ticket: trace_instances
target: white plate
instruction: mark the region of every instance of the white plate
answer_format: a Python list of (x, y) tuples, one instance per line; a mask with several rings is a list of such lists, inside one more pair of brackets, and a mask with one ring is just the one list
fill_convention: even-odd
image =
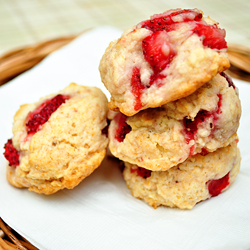
[[(72, 190), (63, 190), (51, 196), (40, 195), (23, 189), (17, 189), (8, 184), (5, 177), (5, 169), (6, 161), (1, 153), (0, 160), (0, 216), (13, 228), (40, 249), (58, 249), (62, 250), (77, 249), (197, 249), (246, 249), (250, 247), (250, 170), (248, 164), (249, 160), (250, 122), (250, 84), (235, 79), (235, 84), (239, 88), (243, 111), (239, 133), (240, 140), (239, 145), (243, 159), (240, 173), (235, 182), (226, 192), (205, 202), (201, 202), (190, 211), (160, 207), (155, 210), (143, 202), (132, 197), (126, 186), (119, 169), (115, 162), (107, 159), (93, 174)], [(42, 96), (56, 92), (65, 87), (71, 82), (75, 82), (79, 84), (100, 87), (108, 97), (109, 95), (100, 80), (98, 69), (100, 59), (109, 42), (119, 37), (122, 32), (107, 26), (93, 30), (83, 35), (68, 45), (49, 56), (40, 64), (0, 88), (0, 104), (1, 110), (0, 145), (4, 145), (8, 139), (12, 137), (12, 126), (13, 116), (21, 104), (34, 102)]]

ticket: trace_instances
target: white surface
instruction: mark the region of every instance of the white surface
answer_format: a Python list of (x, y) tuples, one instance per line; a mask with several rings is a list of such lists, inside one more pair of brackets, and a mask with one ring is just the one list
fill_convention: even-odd
[[(235, 84), (239, 88), (243, 111), (240, 128), (238, 132), (240, 139), (239, 145), (242, 156), (242, 164), (240, 173), (235, 182), (228, 191), (207, 201), (199, 203), (194, 209), (190, 211), (160, 207), (155, 210), (143, 202), (132, 197), (124, 182), (120, 171), (115, 162), (107, 159), (96, 171), (73, 190), (64, 190), (50, 196), (40, 195), (26, 190), (12, 187), (5, 178), (5, 169), (6, 161), (1, 153), (0, 160), (0, 216), (12, 227), (40, 249), (62, 250), (95, 249), (158, 249), (179, 250), (222, 249), (233, 250), (250, 249), (250, 169), (248, 164), (250, 160), (249, 148), (250, 134), (249, 130), (250, 118), (250, 84), (235, 80)], [(108, 27), (101, 27), (81, 36), (70, 44), (49, 56), (39, 65), (0, 88), (0, 104), (1, 110), (0, 145), (4, 145), (8, 139), (12, 137), (12, 126), (13, 116), (21, 104), (34, 102), (42, 96), (56, 92), (65, 87), (71, 82), (90, 86), (94, 85), (99, 87), (108, 95), (107, 91), (101, 83), (98, 68), (100, 59), (110, 41), (120, 37), (121, 31)]]

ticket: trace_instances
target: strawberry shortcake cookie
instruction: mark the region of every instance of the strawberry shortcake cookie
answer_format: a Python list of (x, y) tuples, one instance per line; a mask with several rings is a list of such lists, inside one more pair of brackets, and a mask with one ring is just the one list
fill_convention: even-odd
[(72, 189), (95, 170), (101, 163), (106, 153), (108, 143), (108, 139), (105, 132), (107, 124), (108, 101), (106, 97), (99, 88), (91, 87), (85, 87), (72, 83), (62, 91), (42, 98), (37, 102), (33, 104), (26, 104), (21, 106), (14, 116), (13, 131), (13, 137), (6, 143), (4, 155), (8, 161), (7, 170), (7, 178), (10, 183), (16, 187), (25, 188), (38, 193), (51, 194), (65, 188)]
[(227, 44), (225, 40), (225, 30), (218, 27), (218, 23), (209, 18), (204, 17), (202, 12), (197, 9), (177, 9), (164, 12), (161, 14), (153, 15), (149, 20), (143, 21), (124, 32), (118, 40), (110, 43), (101, 60), (99, 67), (101, 78), (111, 95), (111, 99), (109, 103), (109, 108), (115, 111), (119, 111), (127, 116), (131, 116), (137, 113), (141, 110), (158, 107), (167, 103), (189, 95), (208, 81), (218, 73), (222, 72), (230, 66), (227, 56)]
[(172, 207), (177, 207), (181, 209), (191, 209), (199, 202), (218, 195), (228, 189), (229, 187), (234, 181), (239, 172), (241, 159), (239, 150), (236, 142), (231, 142), (233, 143), (225, 147), (217, 150), (204, 156), (200, 154), (190, 157), (184, 162), (177, 165), (166, 171), (151, 171), (126, 162), (123, 174), (125, 181), (133, 196), (145, 201), (155, 208), (161, 205)]
[(109, 137), (110, 139), (109, 148), (112, 154), (121, 160), (154, 171), (164, 171), (180, 163), (185, 161), (190, 157), (197, 154), (205, 155), (229, 144), (238, 139), (236, 133), (239, 126), (239, 122), (241, 114), (241, 106), (238, 94), (238, 90), (234, 85), (231, 79), (224, 73), (218, 74), (192, 94), (188, 96), (166, 104), (158, 108), (143, 110), (130, 118), (119, 112), (110, 111), (109, 117), (111, 120), (109, 130)]

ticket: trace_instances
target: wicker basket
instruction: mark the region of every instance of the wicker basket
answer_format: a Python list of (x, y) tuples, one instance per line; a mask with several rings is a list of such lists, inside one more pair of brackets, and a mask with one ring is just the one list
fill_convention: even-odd
[(38, 250), (38, 249), (24, 238), (18, 234), (11, 228), (0, 218), (0, 250)]
[[(70, 36), (68, 37), (51, 40), (34, 46), (16, 50), (6, 54), (0, 58), (1, 71), (0, 78), (0, 86), (6, 83), (10, 80), (29, 69), (36, 65), (50, 53), (67, 44), (78, 36)], [(228, 74), (235, 78), (241, 79), (250, 82), (250, 49), (243, 46), (235, 45), (229, 45), (228, 48), (229, 59), (232, 66), (227, 71)]]
[[(37, 45), (17, 50), (6, 54), (0, 58), (1, 71), (0, 78), (0, 86), (6, 83), (15, 77), (19, 75), (37, 64), (48, 55), (52, 52), (63, 46), (67, 44), (78, 36), (70, 36), (67, 37), (56, 39), (41, 43)], [(227, 69), (227, 73), (233, 77), (244, 80), (250, 82), (250, 49), (242, 46), (234, 45), (230, 45), (228, 48), (229, 59), (232, 65), (228, 71)], [(37, 248), (30, 243), (28, 241), (18, 234), (4, 222), (0, 219), (0, 250), (12, 250), (16, 249), (23, 250), (37, 250)]]
[(31, 68), (37, 64), (49, 54), (54, 51), (63, 46), (67, 44), (77, 37), (75, 36), (67, 37), (56, 39), (41, 43), (37, 45), (13, 51), (4, 55), (4, 56), (0, 57), (0, 67), (1, 71), (0, 78), (0, 85), (2, 85), (20, 74)]

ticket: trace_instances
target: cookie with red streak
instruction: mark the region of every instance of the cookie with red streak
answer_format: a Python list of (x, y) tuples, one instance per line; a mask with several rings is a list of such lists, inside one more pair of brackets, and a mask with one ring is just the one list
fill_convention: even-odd
[(133, 116), (128, 117), (121, 113), (112, 111), (109, 115), (111, 121), (109, 129), (109, 148), (112, 154), (121, 160), (154, 171), (164, 171), (184, 161), (191, 156), (198, 154), (206, 154), (214, 151), (229, 144), (234, 140), (238, 140), (236, 133), (238, 128), (241, 115), (241, 104), (238, 95), (238, 89), (222, 75), (218, 74), (192, 94), (188, 96), (166, 104), (158, 108), (144, 110)]
[(149, 108), (154, 108), (183, 97), (188, 96), (218, 73), (222, 72), (229, 67), (229, 62), (227, 56), (227, 44), (225, 40), (225, 30), (219, 28), (218, 23), (209, 18), (205, 18), (202, 12), (196, 9), (175, 9), (157, 15), (153, 15), (150, 19), (142, 22), (124, 32), (118, 40), (110, 43), (101, 60), (99, 67), (101, 78), (104, 84), (111, 94), (111, 99), (109, 104), (109, 108), (116, 111), (118, 110), (127, 116), (131, 116), (142, 110)]
[(4, 155), (8, 162), (7, 167), (7, 179), (13, 186), (21, 188), (27, 188), (31, 191), (46, 194), (51, 194), (65, 188), (72, 189), (95, 170), (101, 163), (106, 153), (108, 143), (108, 139), (106, 133), (108, 105), (107, 99), (100, 89), (93, 87), (88, 87), (82, 86), (72, 83), (62, 91), (42, 98), (36, 103), (22, 105), (15, 115), (13, 125), (13, 138), (6, 142)]
[(223, 148), (217, 150), (204, 156), (200, 154), (191, 157), (184, 162), (177, 165), (166, 171), (150, 171), (129, 163), (125, 163), (125, 167), (123, 174), (125, 181), (133, 196), (137, 198), (145, 201), (150, 205), (156, 208), (161, 205), (171, 207), (176, 207), (182, 209), (191, 209), (198, 203), (218, 195), (227, 190), (234, 181), (239, 172), (241, 159), (239, 150), (235, 141), (233, 143)]

